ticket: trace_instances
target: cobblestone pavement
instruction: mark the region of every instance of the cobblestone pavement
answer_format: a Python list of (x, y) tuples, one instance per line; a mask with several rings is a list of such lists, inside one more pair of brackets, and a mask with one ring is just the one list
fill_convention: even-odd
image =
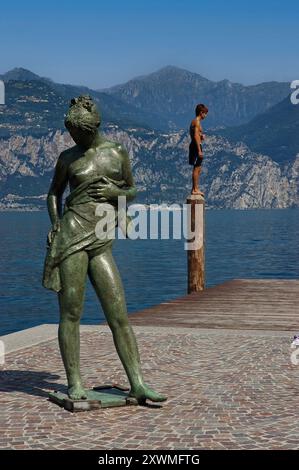
[[(9, 354), (0, 373), (1, 383), (1, 428), (0, 449), (244, 449), (299, 449), (298, 423), (299, 419), (299, 367), (290, 363), (290, 335), (286, 333), (278, 335), (237, 332), (233, 334), (212, 331), (188, 330), (177, 332), (166, 328), (148, 329), (136, 331), (147, 383), (162, 393), (167, 393), (170, 399), (161, 407), (127, 407), (92, 411), (72, 414), (47, 401), (47, 392), (56, 389), (64, 390), (65, 378), (56, 339)], [(126, 378), (114, 349), (110, 333), (101, 330), (81, 334), (81, 345), (82, 368), (85, 384), (90, 387), (110, 382), (126, 384)]]

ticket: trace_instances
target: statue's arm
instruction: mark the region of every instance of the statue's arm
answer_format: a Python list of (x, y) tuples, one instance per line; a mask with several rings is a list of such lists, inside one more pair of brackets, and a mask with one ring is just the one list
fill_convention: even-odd
[(133, 200), (136, 197), (137, 191), (134, 181), (134, 180), (131, 167), (130, 159), (128, 154), (126, 150), (122, 148), (121, 150), (122, 162), (122, 176), (126, 183), (126, 188), (121, 190), (121, 194), (119, 195), (124, 195), (127, 199), (129, 201)]
[(59, 158), (55, 167), (54, 174), (48, 194), (47, 199), (47, 204), (49, 216), (54, 229), (55, 230), (59, 224), (60, 219), (62, 215), (62, 197), (65, 189), (68, 182), (67, 167), (62, 153)]
[(88, 190), (88, 194), (99, 202), (113, 201), (117, 200), (118, 197), (122, 196), (126, 197), (127, 201), (131, 201), (135, 198), (137, 191), (134, 183), (129, 156), (125, 149), (119, 145), (116, 147), (121, 164), (121, 178), (125, 183), (125, 185), (121, 187), (104, 176), (102, 184), (98, 182), (90, 185)]

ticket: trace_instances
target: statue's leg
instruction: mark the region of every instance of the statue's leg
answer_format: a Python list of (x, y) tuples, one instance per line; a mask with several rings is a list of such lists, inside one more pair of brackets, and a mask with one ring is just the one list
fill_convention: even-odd
[(70, 398), (75, 399), (86, 398), (86, 393), (82, 385), (80, 373), (80, 340), (79, 327), (83, 306), (88, 265), (88, 256), (86, 252), (82, 251), (70, 256), (63, 261), (60, 266), (60, 270), (62, 290), (58, 293), (60, 310), (59, 339), (59, 344), (62, 357), (66, 372), (68, 384), (68, 393)]
[(117, 351), (128, 377), (131, 387), (131, 395), (136, 397), (141, 404), (147, 399), (154, 401), (163, 401), (167, 398), (155, 392), (144, 384), (141, 371), (140, 359), (135, 336), (128, 320), (124, 291), (121, 279), (110, 248), (106, 252), (91, 258), (89, 266), (89, 276), (97, 294), (112, 332), (114, 341)]

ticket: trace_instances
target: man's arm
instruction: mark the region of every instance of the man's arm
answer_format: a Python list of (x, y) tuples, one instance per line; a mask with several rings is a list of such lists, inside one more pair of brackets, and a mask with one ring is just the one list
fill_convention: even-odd
[(62, 215), (62, 196), (66, 187), (68, 181), (67, 170), (67, 166), (64, 161), (62, 153), (57, 162), (54, 172), (54, 174), (50, 188), (48, 193), (47, 202), (48, 211), (52, 225), (54, 230), (58, 229), (60, 219)]
[(196, 122), (194, 130), (194, 139), (196, 142), (198, 150), (198, 155), (202, 157), (203, 155), (201, 148), (201, 129), (199, 124), (196, 120)]

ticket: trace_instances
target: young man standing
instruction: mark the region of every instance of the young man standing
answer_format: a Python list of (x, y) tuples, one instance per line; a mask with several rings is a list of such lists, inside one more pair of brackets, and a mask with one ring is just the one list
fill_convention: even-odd
[(201, 120), (205, 119), (208, 112), (208, 108), (203, 104), (197, 104), (195, 111), (196, 117), (192, 121), (190, 127), (190, 132), (191, 142), (189, 146), (189, 164), (193, 165), (192, 182), (193, 184), (191, 194), (197, 194), (202, 196), (205, 194), (199, 190), (199, 177), (201, 170), (202, 160), (203, 162), (202, 142), (205, 137), (201, 125)]

